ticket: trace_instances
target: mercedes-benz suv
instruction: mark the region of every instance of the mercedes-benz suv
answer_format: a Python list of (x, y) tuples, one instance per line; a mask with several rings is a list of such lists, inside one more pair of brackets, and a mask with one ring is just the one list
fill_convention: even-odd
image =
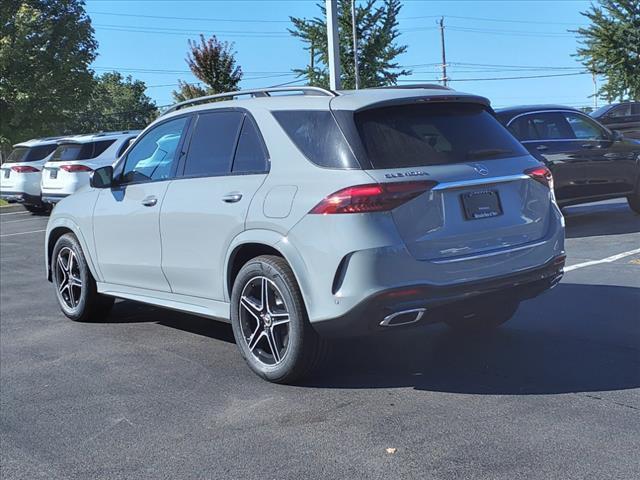
[(143, 131), (115, 166), (93, 171), (91, 186), (59, 202), (50, 219), (46, 236), (46, 269), (63, 312), (73, 320), (98, 320), (108, 313), (115, 296), (231, 322), (239, 350), (255, 373), (273, 382), (292, 382), (307, 373), (323, 357), (329, 337), (367, 334), (443, 321), (458, 329), (492, 328), (511, 318), (520, 303), (554, 286), (562, 276), (565, 255), (563, 219), (554, 200), (550, 171), (532, 157), (494, 117), (488, 99), (433, 86), (424, 88), (374, 89), (338, 93), (311, 87), (246, 91), (201, 98), (176, 105)]

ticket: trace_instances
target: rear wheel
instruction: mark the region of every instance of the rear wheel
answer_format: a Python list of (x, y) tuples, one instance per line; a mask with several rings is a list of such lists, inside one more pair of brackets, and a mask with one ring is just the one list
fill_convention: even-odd
[(479, 331), (495, 329), (512, 318), (518, 309), (519, 302), (511, 302), (498, 307), (486, 308), (479, 308), (469, 311), (462, 310), (446, 317), (445, 323), (456, 330), (465, 331)]
[(60, 307), (64, 314), (69, 318), (76, 321), (99, 321), (104, 319), (109, 313), (114, 302), (113, 298), (98, 294), (95, 281), (89, 269), (85, 258), (77, 238), (73, 234), (69, 233), (60, 237), (54, 247), (51, 261), (52, 277)]
[(640, 214), (640, 192), (636, 193), (628, 196), (627, 199), (629, 206), (635, 213)]
[(310, 373), (318, 364), (326, 352), (326, 344), (313, 329), (309, 323), (301, 292), (291, 269), (285, 260), (276, 256), (265, 255), (254, 258), (244, 265), (236, 277), (232, 291), (231, 306), (231, 321), (236, 342), (244, 359), (255, 373), (266, 380), (277, 383), (291, 383)]
[(24, 205), (24, 208), (30, 212), (36, 214), (46, 214), (50, 212), (51, 210), (51, 206), (46, 204), (43, 204), (39, 205)]

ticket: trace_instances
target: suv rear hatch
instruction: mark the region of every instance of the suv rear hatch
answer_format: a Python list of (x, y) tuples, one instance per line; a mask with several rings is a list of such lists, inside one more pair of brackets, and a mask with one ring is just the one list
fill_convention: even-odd
[(57, 144), (47, 144), (29, 147), (25, 146), (19, 146), (15, 147), (0, 168), (0, 179), (3, 190), (10, 190), (23, 173), (38, 173), (40, 170), (40, 165), (34, 166), (32, 164), (45, 159), (49, 155), (55, 150)]
[(541, 166), (495, 118), (479, 96), (461, 100), (429, 103), (404, 100), (403, 104), (362, 109), (355, 112), (335, 112), (362, 166), (375, 181), (382, 183), (432, 181), (424, 193), (392, 210), (392, 216), (409, 252), (418, 260), (451, 261), (533, 244), (543, 239), (549, 228), (551, 191), (544, 178), (536, 177), (538, 181), (524, 173)]
[(52, 157), (46, 165), (43, 171), (42, 182), (42, 188), (53, 190), (61, 189), (65, 186), (65, 182), (70, 175), (85, 174), (91, 173), (92, 167), (83, 164), (97, 157), (115, 142), (115, 138), (110, 140), (105, 140), (82, 143), (76, 142), (65, 142), (59, 144)]

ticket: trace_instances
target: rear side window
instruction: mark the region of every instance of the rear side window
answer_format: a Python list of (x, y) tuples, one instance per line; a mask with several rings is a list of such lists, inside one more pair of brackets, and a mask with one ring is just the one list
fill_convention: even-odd
[(60, 144), (55, 151), (51, 161), (62, 161), (87, 160), (95, 158), (101, 154), (115, 142), (115, 140), (104, 140), (85, 143), (74, 143)]
[(191, 138), (183, 176), (210, 176), (223, 175), (230, 172), (237, 138), (243, 117), (242, 112), (230, 111), (223, 111), (203, 114), (199, 115)]
[(232, 168), (232, 173), (262, 173), (267, 171), (267, 156), (257, 130), (255, 126), (249, 117), (245, 117), (240, 135), (239, 137)]
[(370, 162), (374, 169), (401, 168), (457, 163), (482, 159), (493, 159), (526, 154), (526, 150), (509, 133), (482, 105), (467, 103), (444, 103), (427, 105), (405, 105), (366, 110), (355, 115), (355, 123)]
[(509, 128), (520, 141), (530, 141), (560, 139), (574, 139), (574, 134), (564, 115), (560, 112), (541, 112), (543, 113), (528, 114), (520, 117), (510, 124)]
[(277, 111), (272, 113), (288, 136), (301, 152), (313, 163), (322, 167), (347, 169), (360, 167), (352, 153), (334, 118), (330, 111)]
[(6, 163), (28, 162), (42, 160), (54, 151), (58, 145), (55, 144), (48, 145), (43, 145), (32, 147), (16, 147), (7, 158)]

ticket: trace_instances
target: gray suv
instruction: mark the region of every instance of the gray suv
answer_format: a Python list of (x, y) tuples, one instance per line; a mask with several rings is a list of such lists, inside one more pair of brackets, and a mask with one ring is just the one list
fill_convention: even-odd
[(97, 320), (108, 314), (115, 296), (231, 322), (240, 353), (255, 373), (271, 381), (285, 383), (301, 378), (321, 360), (331, 336), (354, 336), (443, 321), (458, 329), (492, 328), (511, 318), (520, 302), (553, 287), (562, 276), (565, 256), (563, 219), (554, 199), (551, 174), (495, 119), (487, 99), (434, 86), (415, 88), (372, 89), (341, 93), (310, 87), (246, 91), (200, 98), (177, 105), (145, 129), (115, 165), (95, 170), (90, 186), (62, 200), (51, 215), (46, 234), (47, 275), (54, 284), (61, 310), (73, 320)]

